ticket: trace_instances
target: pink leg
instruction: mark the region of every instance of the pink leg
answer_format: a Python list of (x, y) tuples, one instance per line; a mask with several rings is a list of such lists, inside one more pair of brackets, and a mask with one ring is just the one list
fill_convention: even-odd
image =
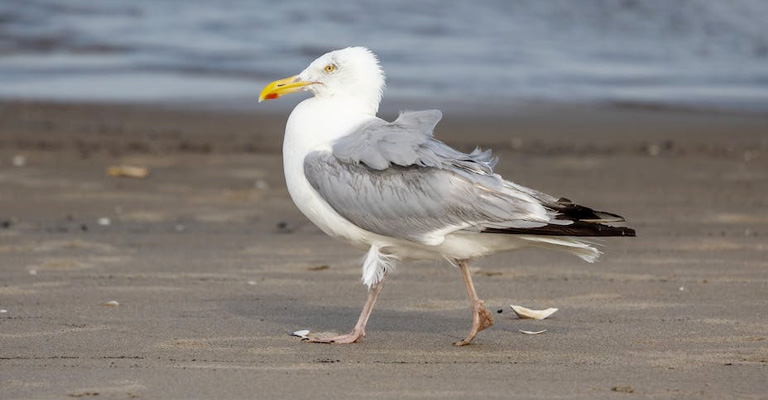
[(484, 301), (480, 300), (476, 293), (469, 269), (469, 260), (458, 260), (459, 267), (461, 271), (470, 303), (470, 307), (473, 314), (473, 322), (471, 330), (468, 336), (463, 340), (453, 344), (457, 346), (463, 346), (468, 344), (474, 339), (478, 332), (483, 330), (493, 325), (493, 321), (491, 313), (484, 307)]
[(313, 343), (347, 344), (360, 342), (365, 336), (365, 328), (376, 301), (384, 285), (384, 279), (373, 285), (369, 290), (368, 297), (357, 322), (351, 333), (330, 337), (311, 337), (306, 341)]

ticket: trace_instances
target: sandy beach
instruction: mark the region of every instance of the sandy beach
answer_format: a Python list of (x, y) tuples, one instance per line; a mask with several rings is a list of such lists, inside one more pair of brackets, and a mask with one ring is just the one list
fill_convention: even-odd
[[(344, 331), (353, 326), (366, 295), (360, 280), (360, 252), (327, 237), (304, 218), (290, 200), (283, 181), (280, 149), (287, 112), (186, 110), (144, 106), (4, 102), (0, 110), (0, 399), (116, 398), (221, 398), (406, 398), (766, 398), (768, 382), (768, 116), (624, 107), (525, 105), (504, 114), (480, 116), (446, 114), (435, 135), (462, 150), (489, 146), (502, 159), (495, 170), (512, 181), (625, 216), (639, 237), (602, 240), (604, 255), (596, 265), (562, 254), (532, 250), (499, 255), (475, 262), (475, 283), (497, 323), (464, 349), (451, 346), (469, 329), (470, 315), (459, 271), (445, 263), (407, 263), (396, 271), (377, 304), (364, 343), (345, 346), (307, 344), (289, 335), (293, 330)], [(508, 305), (561, 309), (546, 321), (518, 320)], [(118, 164), (149, 168), (144, 179), (110, 177), (105, 171)], [(547, 330), (541, 335), (521, 335), (520, 330)]]

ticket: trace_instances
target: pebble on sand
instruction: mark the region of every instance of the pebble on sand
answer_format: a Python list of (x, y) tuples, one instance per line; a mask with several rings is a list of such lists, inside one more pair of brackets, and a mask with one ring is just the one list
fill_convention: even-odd
[(13, 166), (18, 167), (22, 167), (26, 165), (26, 157), (22, 155), (17, 155), (13, 156), (12, 161)]
[(269, 185), (266, 180), (261, 179), (257, 179), (254, 184), (254, 188), (258, 190), (265, 190), (269, 189)]
[(149, 174), (149, 169), (145, 167), (124, 165), (120, 165), (118, 166), (110, 166), (107, 170), (107, 174), (112, 177), (118, 177), (137, 178), (141, 179), (146, 178)]
[(108, 306), (112, 307), (119, 306), (119, 302), (112, 300), (107, 302), (106, 301), (105, 305)]

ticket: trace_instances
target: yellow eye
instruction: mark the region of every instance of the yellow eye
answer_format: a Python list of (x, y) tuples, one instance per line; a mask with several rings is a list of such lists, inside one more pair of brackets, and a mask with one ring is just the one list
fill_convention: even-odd
[(337, 68), (334, 64), (328, 64), (324, 69), (326, 73), (330, 73), (334, 72)]

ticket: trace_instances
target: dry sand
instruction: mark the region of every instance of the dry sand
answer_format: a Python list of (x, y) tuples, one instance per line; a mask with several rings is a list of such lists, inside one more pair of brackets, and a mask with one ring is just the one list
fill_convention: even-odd
[[(492, 118), (446, 116), (436, 132), (441, 139), (467, 151), (477, 144), (493, 147), (502, 160), (497, 170), (510, 179), (597, 208), (623, 214), (638, 231), (637, 239), (606, 239), (602, 262), (590, 265), (568, 255), (537, 251), (502, 254), (476, 262), (476, 286), (496, 318), (496, 325), (480, 334), (472, 346), (452, 347), (469, 329), (470, 315), (459, 273), (447, 264), (407, 263), (395, 273), (376, 307), (364, 343), (346, 346), (306, 344), (288, 335), (293, 330), (342, 331), (352, 327), (365, 297), (357, 250), (328, 238), (304, 219), (289, 200), (281, 175), (280, 146), (285, 115), (166, 110), (147, 107), (5, 103), (0, 108), (0, 308), (0, 398), (308, 398), (760, 398), (768, 397), (768, 117), (712, 115), (656, 110), (532, 106)], [(561, 310), (546, 321), (517, 320), (509, 308), (510, 303), (537, 308), (557, 307)], [(144, 166), (152, 171), (147, 179), (110, 178), (105, 170), (116, 163)], [(519, 329), (548, 331), (536, 336), (521, 335)]]

